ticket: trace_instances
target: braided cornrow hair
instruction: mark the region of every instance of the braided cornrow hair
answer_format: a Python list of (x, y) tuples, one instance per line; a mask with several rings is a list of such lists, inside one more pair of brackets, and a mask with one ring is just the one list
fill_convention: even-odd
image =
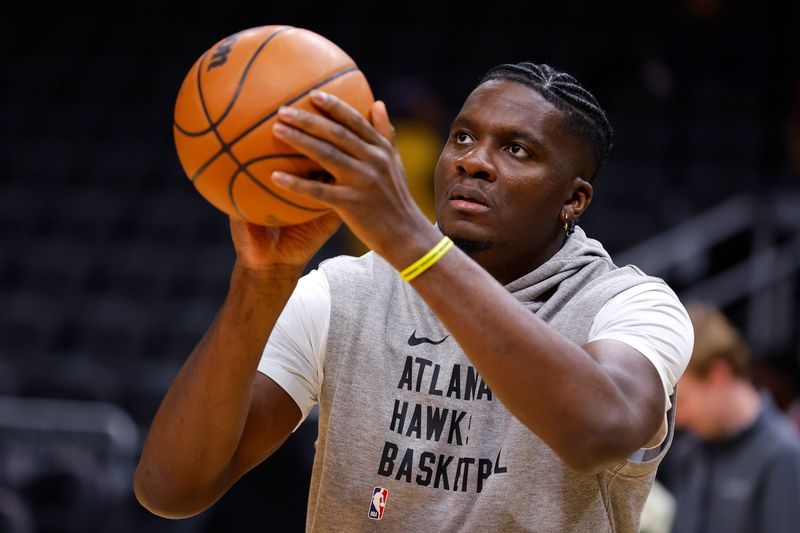
[(515, 81), (526, 85), (534, 89), (553, 105), (567, 115), (567, 125), (573, 133), (580, 137), (592, 146), (595, 162), (594, 173), (587, 179), (592, 180), (603, 165), (613, 145), (613, 130), (604, 111), (594, 96), (579, 84), (573, 76), (556, 70), (546, 64), (536, 64), (527, 62), (512, 64), (503, 64), (490, 69), (481, 80), (479, 85), (491, 80), (500, 79)]

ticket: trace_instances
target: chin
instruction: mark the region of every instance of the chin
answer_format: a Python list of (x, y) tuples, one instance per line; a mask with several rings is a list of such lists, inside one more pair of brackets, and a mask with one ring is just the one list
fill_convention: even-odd
[(454, 244), (469, 256), (472, 256), (484, 251), (489, 250), (492, 246), (491, 241), (486, 240), (482, 241), (453, 238)]
[(456, 246), (469, 255), (475, 254), (490, 249), (493, 243), (491, 238), (483, 231), (474, 224), (465, 220), (448, 221), (437, 221), (437, 225), (443, 234), (451, 238)]
[(449, 217), (443, 217), (437, 220), (437, 225), (444, 234), (454, 240), (483, 241), (488, 241), (492, 240), (489, 228), (468, 219), (457, 217), (453, 218)]

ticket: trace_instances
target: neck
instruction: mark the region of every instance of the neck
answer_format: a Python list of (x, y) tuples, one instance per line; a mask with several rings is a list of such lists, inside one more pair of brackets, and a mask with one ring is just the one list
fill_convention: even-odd
[(499, 245), (493, 246), (488, 249), (469, 255), (473, 259), (492, 275), (501, 285), (506, 285), (536, 269), (550, 259), (559, 251), (566, 241), (566, 237), (562, 232), (557, 238), (551, 241), (549, 245), (537, 252), (524, 255), (518, 255), (520, 251)]
[(721, 421), (722, 426), (720, 429), (724, 435), (730, 435), (750, 426), (758, 416), (760, 410), (761, 400), (757, 391), (748, 382), (740, 381), (735, 381), (725, 403), (726, 407), (725, 411), (725, 415)]

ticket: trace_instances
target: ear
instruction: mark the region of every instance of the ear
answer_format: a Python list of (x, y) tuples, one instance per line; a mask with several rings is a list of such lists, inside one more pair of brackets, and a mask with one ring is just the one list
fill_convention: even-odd
[(573, 178), (567, 193), (565, 200), (562, 213), (562, 218), (565, 214), (568, 220), (576, 220), (584, 213), (591, 203), (593, 195), (593, 188), (590, 182), (579, 176)]

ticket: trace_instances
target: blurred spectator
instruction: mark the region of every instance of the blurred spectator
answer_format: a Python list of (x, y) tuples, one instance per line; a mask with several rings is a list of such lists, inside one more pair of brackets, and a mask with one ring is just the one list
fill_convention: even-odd
[(776, 406), (768, 393), (757, 390), (748, 377), (749, 350), (740, 334), (720, 311), (709, 305), (693, 303), (686, 306), (695, 330), (695, 345), (691, 361), (678, 386), (676, 423), (685, 433), (676, 442), (663, 464), (665, 484), (676, 497), (677, 508), (672, 531), (683, 533), (796, 532), (800, 517), (800, 441), (787, 418)]

